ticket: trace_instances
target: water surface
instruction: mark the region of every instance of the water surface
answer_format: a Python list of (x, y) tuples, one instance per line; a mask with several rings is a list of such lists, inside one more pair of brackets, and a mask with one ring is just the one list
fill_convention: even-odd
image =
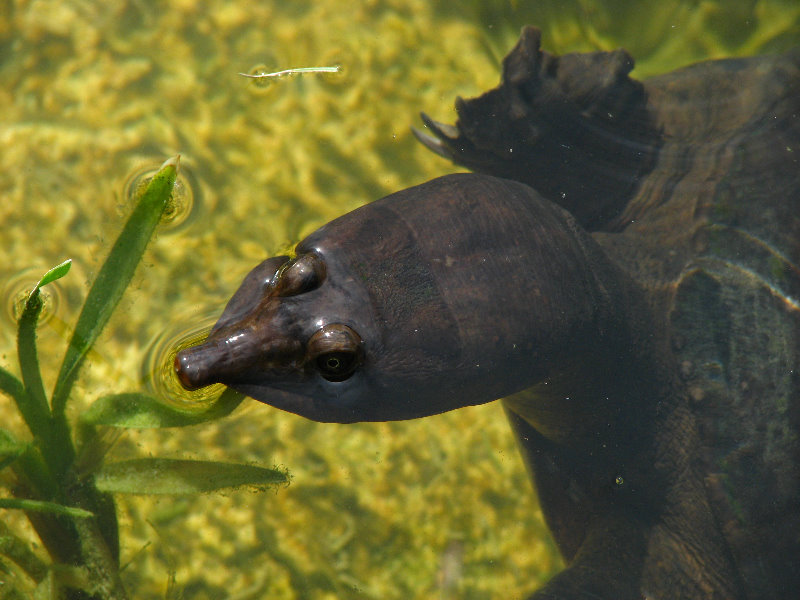
[[(20, 286), (66, 258), (74, 258), (73, 271), (60, 284), (57, 306), (39, 335), (46, 384), (53, 381), (64, 341), (94, 274), (130, 207), (125, 191), (136, 174), (179, 152), (194, 208), (183, 224), (162, 228), (85, 373), (76, 411), (104, 393), (148, 389), (147, 348), (165, 331), (184, 331), (217, 315), (246, 272), (267, 255), (275, 254), (328, 220), (380, 196), (457, 169), (417, 145), (408, 131), (422, 109), (441, 121), (452, 121), (455, 95), (472, 96), (497, 84), (499, 63), (526, 22), (543, 28), (543, 47), (555, 53), (626, 47), (638, 60), (634, 76), (643, 77), (706, 58), (780, 51), (800, 43), (800, 6), (793, 0), (706, 2), (647, 1), (429, 2), (422, 0), (291, 2), (101, 2), (45, 0), (15, 3), (0, 11), (0, 283), (5, 305), (0, 317), (0, 361), (15, 371), (13, 318), (9, 309)], [(217, 424), (185, 430), (128, 434), (114, 451), (114, 458), (152, 454), (286, 465), (295, 477), (290, 488), (259, 495), (246, 492), (186, 499), (120, 498), (125, 578), (137, 598), (160, 598), (172, 571), (186, 598), (520, 598), (560, 568), (499, 405), (472, 408), (415, 422), (340, 426), (315, 424), (248, 401), (233, 416)], [(295, 76), (263, 87), (236, 74), (252, 70), (341, 65), (341, 74)], [(11, 402), (2, 397), (0, 407), (5, 421)]]

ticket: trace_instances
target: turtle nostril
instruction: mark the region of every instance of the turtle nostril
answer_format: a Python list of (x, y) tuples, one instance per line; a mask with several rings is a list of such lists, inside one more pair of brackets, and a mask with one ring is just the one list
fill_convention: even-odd
[(202, 361), (197, 360), (198, 349), (203, 348), (201, 347), (189, 348), (180, 351), (176, 356), (173, 364), (175, 372), (182, 386), (189, 391), (193, 391), (215, 382), (210, 380), (208, 369), (202, 369)]

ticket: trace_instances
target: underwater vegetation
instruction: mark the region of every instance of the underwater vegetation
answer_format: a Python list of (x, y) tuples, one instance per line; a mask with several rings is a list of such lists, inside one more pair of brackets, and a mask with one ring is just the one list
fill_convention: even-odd
[(4, 577), (0, 595), (3, 599), (28, 598), (55, 600), (60, 598), (123, 599), (128, 597), (120, 572), (120, 542), (113, 493), (188, 495), (244, 486), (261, 489), (289, 482), (286, 470), (217, 462), (146, 457), (106, 463), (105, 454), (117, 438), (112, 428), (175, 427), (193, 425), (225, 416), (239, 404), (242, 397), (228, 391), (204, 411), (180, 409), (140, 393), (120, 393), (101, 396), (72, 423), (67, 417), (66, 407), (76, 389), (74, 385), (84, 361), (129, 284), (146, 247), (170, 201), (179, 165), (177, 157), (168, 160), (142, 189), (134, 209), (98, 273), (86, 299), (64, 356), (51, 396), (46, 393), (40, 371), (36, 341), (37, 322), (44, 307), (42, 288), (67, 275), (73, 261), (67, 260), (46, 272), (26, 297), (18, 322), (17, 351), (21, 379), (0, 366), (0, 391), (12, 398), (31, 435), (28, 440), (0, 427), (0, 484), (6, 492), (0, 499), (0, 510), (23, 510), (50, 559), (43, 559), (30, 544), (0, 520), (0, 574), (18, 573), (19, 577)]
[[(28, 291), (49, 267), (73, 256), (70, 274), (42, 288), (46, 301), (36, 332), (45, 389), (51, 389), (83, 299), (128, 210), (123, 183), (131, 172), (181, 151), (181, 170), (195, 199), (193, 211), (181, 226), (161, 225), (123, 299), (83, 367), (67, 412), (78, 413), (99, 395), (138, 389), (162, 398), (144, 378), (156, 370), (142, 362), (154, 338), (206, 317), (209, 326), (251, 265), (365, 202), (457, 169), (430, 155), (409, 133), (420, 111), (450, 123), (454, 96), (471, 97), (497, 84), (499, 63), (527, 23), (541, 27), (549, 50), (559, 53), (625, 47), (637, 57), (636, 77), (661, 73), (700, 59), (785, 50), (800, 38), (800, 5), (794, 0), (623, 1), (619, 0), (360, 0), (346, 6), (331, 0), (284, 2), (121, 0), (109, 3), (68, 0), (12, 0), (0, 14), (0, 285), (4, 292), (25, 268)], [(186, 598), (226, 597), (399, 599), (520, 597), (561, 568), (500, 407), (487, 405), (414, 422), (324, 427), (246, 400), (228, 418), (191, 428), (128, 429), (113, 448), (114, 457), (161, 456), (285, 464), (292, 470), (292, 485), (273, 494), (208, 494), (184, 498), (116, 495), (124, 578), (141, 599), (162, 598), (168, 571)], [(311, 65), (342, 65), (340, 74), (290, 77), (263, 88), (238, 75), (260, 65), (268, 71)], [(16, 321), (0, 313), (0, 365), (16, 370)], [(1, 395), (0, 425), (26, 440), (28, 432), (9, 396)], [(21, 511), (4, 511), (0, 518), (28, 541), (36, 539)]]

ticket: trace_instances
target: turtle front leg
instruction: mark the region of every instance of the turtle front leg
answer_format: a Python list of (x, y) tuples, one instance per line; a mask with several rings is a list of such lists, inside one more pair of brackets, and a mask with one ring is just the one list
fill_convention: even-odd
[(594, 523), (594, 529), (571, 565), (548, 582), (546, 586), (529, 597), (528, 600), (653, 600), (640, 587), (642, 568), (642, 558), (646, 549), (645, 535), (641, 528), (622, 517), (605, 519), (601, 522)]
[[(608, 427), (600, 427), (593, 436), (572, 436), (576, 424), (570, 423), (575, 406), (564, 406), (565, 412), (547, 408), (565, 403), (558, 381), (551, 381), (546, 388), (555, 388), (550, 399), (539, 386), (504, 399), (506, 412), (538, 494), (540, 506), (556, 543), (568, 566), (528, 600), (663, 600), (743, 600), (743, 584), (709, 505), (704, 485), (694, 463), (698, 445), (693, 421), (680, 396), (670, 396), (654, 365), (646, 374), (655, 376), (648, 386), (647, 379), (629, 380), (625, 390), (610, 391), (625, 407), (637, 406), (645, 412), (629, 412), (615, 422), (607, 406), (597, 405), (600, 414), (606, 415)], [(658, 389), (662, 395), (656, 411), (648, 411), (645, 400), (659, 398)], [(581, 416), (580, 423), (586, 422), (592, 411)], [(591, 368), (585, 374), (592, 378)]]
[(599, 229), (620, 211), (632, 194), (640, 177), (650, 170), (660, 143), (660, 136), (647, 110), (644, 85), (627, 77), (635, 63), (625, 50), (556, 56), (540, 50), (540, 30), (529, 26), (523, 29), (518, 43), (504, 60), (501, 85), (477, 98), (456, 100), (458, 119), (455, 126), (438, 123), (423, 113), (422, 119), (431, 134), (414, 129), (415, 136), (427, 147), (438, 154), (472, 170), (523, 182), (568, 210), (589, 230)]
[[(643, 484), (650, 488), (662, 487), (658, 481), (641, 480), (639, 458), (651, 463), (646, 438), (632, 439), (632, 454), (628, 455), (611, 437), (580, 446), (568, 441), (554, 441), (531, 424), (525, 416), (527, 399), (516, 395), (503, 401), (508, 419), (537, 492), (540, 508), (567, 567), (531, 596), (528, 600), (642, 600), (641, 586), (649, 532), (649, 524), (658, 508), (649, 497), (643, 499), (638, 487)], [(624, 423), (641, 420), (628, 416), (609, 430), (624, 427)], [(623, 437), (630, 438), (630, 432), (624, 432)], [(548, 435), (555, 429), (548, 426)]]

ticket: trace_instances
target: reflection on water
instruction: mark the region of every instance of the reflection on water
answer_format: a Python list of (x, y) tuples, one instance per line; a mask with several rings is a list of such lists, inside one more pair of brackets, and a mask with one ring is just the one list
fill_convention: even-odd
[(218, 315), (214, 312), (206, 315), (192, 315), (192, 319), (185, 321), (174, 321), (153, 339), (148, 346), (141, 364), (141, 383), (146, 391), (153, 396), (180, 407), (192, 407), (199, 408), (216, 400), (225, 388), (221, 385), (214, 385), (191, 392), (184, 389), (176, 377), (173, 366), (176, 355), (182, 349), (199, 344), (207, 337)]
[[(159, 227), (159, 232), (173, 234), (185, 227), (189, 227), (195, 219), (204, 218), (203, 209), (202, 194), (199, 188), (199, 184), (190, 166), (184, 160), (173, 188), (173, 192), (167, 205)], [(129, 174), (124, 184), (123, 197), (125, 201), (123, 211), (125, 215), (129, 214), (140, 194), (146, 187), (158, 169), (152, 165), (140, 167)]]
[[(631, 1), (449, 2), (366, 0), (343, 8), (340, 2), (87, 3), (47, 0), (20, 4), (0, 15), (0, 143), (0, 206), (3, 309), (0, 357), (9, 368), (14, 341), (9, 318), (28, 266), (50, 266), (74, 257), (73, 273), (48, 290), (59, 298), (57, 311), (39, 336), (46, 384), (50, 384), (61, 357), (47, 346), (68, 334), (52, 327), (73, 323), (88, 284), (122, 223), (118, 207), (126, 205), (132, 171), (179, 152), (190, 167), (184, 188), (194, 204), (178, 227), (162, 229), (96, 350), (99, 354), (84, 377), (76, 411), (102, 393), (143, 389), (167, 395), (173, 390), (161, 362), (169, 343), (198, 322), (210, 323), (209, 305), (219, 311), (250, 267), (328, 220), (368, 201), (454, 169), (416, 144), (408, 130), (420, 109), (450, 123), (454, 96), (472, 96), (497, 84), (499, 63), (526, 22), (542, 27), (545, 48), (557, 52), (626, 46), (638, 60), (637, 77), (703, 58), (785, 49), (798, 42), (799, 6), (794, 2), (635, 2)], [(190, 598), (240, 596), (279, 598), (427, 598), (438, 588), (442, 597), (521, 597), (559, 568), (502, 413), (497, 405), (468, 409), (416, 422), (344, 426), (315, 424), (250, 401), (224, 423), (188, 430), (128, 434), (113, 451), (119, 455), (203, 456), (286, 465), (295, 477), (289, 489), (258, 496), (247, 493), (189, 499), (168, 519), (146, 522), (175, 502), (121, 499), (124, 575), (139, 599), (161, 597), (170, 570)], [(337, 77), (298, 76), (261, 88), (236, 73), (334, 64), (343, 66)]]
[[(4, 319), (3, 324), (4, 329), (13, 330), (24, 309), (25, 303), (30, 295), (31, 291), (41, 278), (42, 269), (29, 267), (7, 277), (3, 283), (2, 293), (3, 315)], [(43, 288), (40, 293), (44, 304), (39, 319), (40, 324), (47, 324), (53, 316), (58, 314), (62, 303), (62, 295), (61, 286), (56, 282)]]

